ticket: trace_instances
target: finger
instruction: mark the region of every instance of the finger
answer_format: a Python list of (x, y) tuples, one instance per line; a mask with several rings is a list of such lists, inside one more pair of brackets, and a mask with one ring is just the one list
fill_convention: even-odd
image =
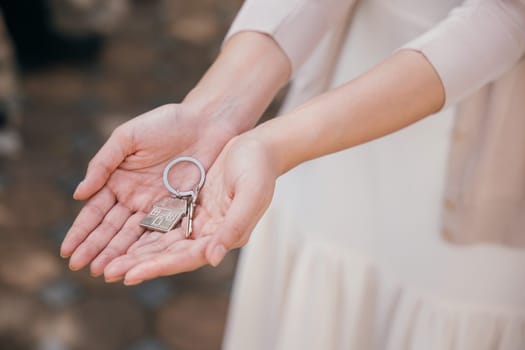
[(159, 253), (149, 253), (151, 254), (138, 255), (128, 254), (118, 257), (113, 260), (105, 267), (104, 272), (104, 277), (106, 282), (115, 282), (122, 279), (125, 274), (128, 271), (136, 265), (148, 259), (151, 259)]
[(132, 254), (138, 249), (146, 245), (153, 244), (151, 243), (155, 242), (161, 238), (164, 234), (159, 232), (153, 231), (148, 231), (143, 234), (138, 240), (129, 247), (126, 253), (128, 254)]
[(165, 234), (157, 232), (148, 232), (144, 234), (130, 247), (125, 255), (117, 258), (112, 261), (105, 267), (104, 272), (106, 282), (114, 282), (120, 280), (127, 271), (135, 265), (152, 256), (159, 254), (168, 249), (172, 250), (174, 249), (169, 247), (173, 245), (178, 241), (183, 240), (184, 236), (181, 230), (176, 230)]
[[(108, 264), (104, 271), (106, 282), (115, 282), (123, 278), (126, 273), (135, 266), (143, 262), (150, 261), (162, 254), (167, 252), (175, 254), (192, 246), (194, 241), (192, 240), (178, 240), (170, 246), (163, 245), (162, 249), (139, 254), (133, 252), (115, 259)], [(151, 232), (150, 235), (160, 234), (157, 232)], [(154, 239), (151, 243), (156, 243)]]
[(131, 139), (128, 129), (120, 127), (114, 131), (106, 142), (92, 159), (89, 163), (85, 178), (80, 183), (74, 193), (73, 197), (78, 200), (85, 200), (91, 196), (104, 186), (112, 172), (122, 163), (132, 148)]
[[(206, 250), (206, 256), (209, 262), (212, 266), (216, 266), (221, 262), (228, 251), (232, 249), (237, 248), (245, 244), (254, 227), (266, 209), (269, 199), (263, 197), (269, 195), (263, 191), (258, 191), (256, 185), (246, 183), (239, 186), (239, 190), (236, 193), (227, 212), (223, 223), (213, 235), (213, 239), (210, 243)], [(269, 193), (270, 198), (273, 193)]]
[(130, 250), (135, 246), (140, 244), (142, 245), (154, 242), (159, 239), (162, 235), (161, 233), (153, 231), (147, 231), (143, 233), (137, 241), (131, 245), (126, 254), (116, 258), (109, 263), (104, 269), (104, 275), (106, 282), (112, 282), (120, 280), (123, 276), (131, 267), (140, 262), (143, 256), (133, 254)]
[(185, 239), (185, 230), (181, 229), (177, 229), (166, 233), (162, 234), (158, 239), (152, 240), (147, 243), (146, 242), (142, 242), (129, 251), (127, 252), (135, 255), (140, 255), (153, 253), (163, 251), (177, 242)]
[(195, 240), (186, 240), (179, 242), (179, 248), (175, 250), (167, 250), (161, 254), (157, 254), (151, 259), (146, 259), (129, 270), (125, 275), (124, 280), (124, 284), (129, 285), (135, 285), (147, 280), (162, 276), (166, 276), (194, 270), (208, 263), (205, 255), (206, 247), (210, 240), (210, 236)]
[(138, 240), (145, 230), (140, 226), (140, 222), (143, 218), (145, 214), (140, 212), (132, 215), (126, 222), (120, 231), (114, 236), (106, 247), (102, 251), (92, 262), (90, 268), (91, 274), (94, 276), (98, 276), (102, 274), (106, 266), (114, 259), (126, 253), (126, 252), (132, 244)]
[(116, 199), (113, 193), (106, 187), (101, 190), (87, 202), (80, 212), (63, 240), (61, 247), (61, 257), (69, 257), (74, 251), (85, 239), (100, 223), (106, 215), (109, 210), (114, 206)]
[(121, 229), (132, 213), (130, 209), (121, 204), (117, 203), (107, 214), (102, 221), (75, 250), (71, 256), (69, 265), (72, 270), (78, 270), (82, 268), (92, 261), (108, 244), (111, 240)]

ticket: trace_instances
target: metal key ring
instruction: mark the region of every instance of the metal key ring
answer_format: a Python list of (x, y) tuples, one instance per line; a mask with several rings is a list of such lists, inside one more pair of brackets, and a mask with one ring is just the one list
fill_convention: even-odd
[[(183, 156), (185, 157), (180, 157), (175, 159), (168, 164), (165, 169), (163, 175), (163, 181), (166, 188), (173, 194), (177, 197), (181, 197), (194, 196), (196, 191), (198, 191), (203, 185), (205, 181), (206, 176), (204, 167), (197, 159), (187, 156)], [(169, 173), (173, 166), (181, 162), (188, 162), (192, 163), (197, 166), (200, 172), (200, 180), (195, 190), (183, 191), (179, 191), (174, 188), (170, 185), (168, 177)]]

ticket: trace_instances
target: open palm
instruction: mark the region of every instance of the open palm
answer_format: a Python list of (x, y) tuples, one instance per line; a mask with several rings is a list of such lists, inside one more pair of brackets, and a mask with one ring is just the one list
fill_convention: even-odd
[[(197, 124), (202, 118), (186, 106), (173, 104), (163, 106), (133, 119), (117, 128), (89, 164), (85, 179), (80, 183), (74, 195), (76, 199), (88, 199), (63, 241), (61, 249), (61, 256), (70, 257), (70, 267), (75, 270), (82, 268), (91, 262), (91, 274), (100, 275), (111, 260), (125, 253), (128, 249), (144, 232), (139, 223), (154, 202), (167, 194), (161, 179), (164, 168), (169, 161), (178, 156), (189, 155), (199, 159), (207, 169), (217, 156), (223, 146), (233, 135), (219, 128), (204, 128)], [(181, 164), (171, 181), (176, 187), (187, 188), (192, 186), (198, 175), (195, 170)]]
[(124, 278), (126, 284), (136, 284), (152, 278), (193, 270), (209, 263), (217, 266), (228, 250), (243, 246), (247, 241), (252, 230), (268, 206), (272, 198), (276, 175), (264, 150), (260, 145), (241, 136), (229, 142), (210, 170), (204, 187), (201, 192), (195, 214), (194, 229), (191, 239), (184, 239), (184, 229), (179, 228), (164, 234), (156, 232), (145, 233), (128, 249), (127, 253), (113, 260), (106, 268), (104, 272), (107, 281), (114, 281)]

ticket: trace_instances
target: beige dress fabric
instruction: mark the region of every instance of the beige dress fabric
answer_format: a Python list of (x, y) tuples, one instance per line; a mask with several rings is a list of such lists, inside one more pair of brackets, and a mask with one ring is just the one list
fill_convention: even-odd
[(505, 74), (495, 82), (487, 85), (460, 105), (452, 137), (454, 145), (450, 154), (443, 214), (443, 231), (444, 237), (455, 243), (468, 244), (483, 242), (491, 242), (517, 248), (525, 248), (525, 60), (522, 60), (515, 68)]
[[(524, 157), (522, 101), (524, 70), (521, 60), (525, 46), (525, 10), (524, 1), (493, 1), (369, 0), (357, 2), (342, 0), (247, 0), (229, 35), (245, 30), (256, 30), (273, 36), (292, 61), (295, 79), (284, 109), (292, 108), (313, 96), (352, 79), (401, 47), (421, 51), (434, 66), (444, 83), (448, 107), (460, 103), (399, 132), (375, 141), (303, 164), (279, 179), (272, 204), (241, 255), (224, 342), (224, 349), (386, 349), (390, 350), (423, 349), (525, 349), (525, 252), (519, 244), (523, 226), (519, 212), (523, 206)], [(443, 226), (451, 240), (465, 242), (491, 241), (498, 244), (457, 245), (442, 238)], [(489, 164), (496, 164), (506, 169), (494, 169)]]

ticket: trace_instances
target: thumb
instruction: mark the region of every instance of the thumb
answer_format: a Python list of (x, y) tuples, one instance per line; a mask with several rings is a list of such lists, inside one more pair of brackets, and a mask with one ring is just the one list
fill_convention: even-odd
[(122, 126), (114, 130), (110, 137), (97, 153), (90, 161), (87, 170), (85, 178), (79, 184), (74, 192), (73, 197), (78, 200), (83, 200), (87, 199), (97, 192), (103, 187), (114, 170), (122, 163), (129, 153), (128, 150), (132, 148), (131, 141), (127, 129), (123, 129)]
[(270, 199), (260, 197), (267, 197), (259, 191), (254, 191), (252, 187), (246, 185), (243, 190), (236, 194), (226, 215), (224, 222), (213, 236), (214, 237), (206, 249), (205, 255), (209, 263), (213, 266), (217, 266), (221, 262), (228, 251), (245, 245), (248, 241), (250, 234), (268, 206)]

